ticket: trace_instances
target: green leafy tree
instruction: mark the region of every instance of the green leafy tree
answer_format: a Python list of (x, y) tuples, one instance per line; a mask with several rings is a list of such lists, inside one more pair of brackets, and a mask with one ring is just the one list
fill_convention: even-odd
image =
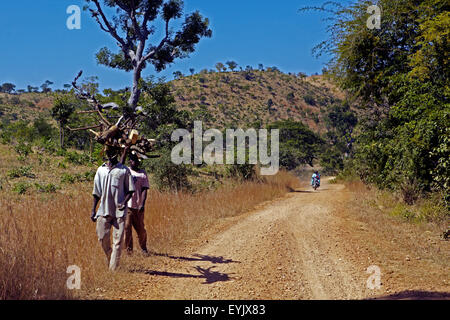
[(42, 93), (47, 93), (52, 91), (53, 90), (49, 87), (54, 84), (52, 81), (48, 80), (46, 80), (40, 87), (42, 91)]
[(334, 10), (329, 7), (307, 8), (331, 12), (330, 38), (315, 47), (318, 53), (330, 53), (333, 57), (329, 64), (329, 72), (343, 89), (347, 90), (358, 102), (360, 109), (359, 125), (355, 128), (356, 140), (353, 163), (362, 179), (383, 188), (397, 189), (403, 192), (405, 201), (411, 203), (418, 196), (410, 193), (420, 193), (438, 188), (447, 200), (450, 194), (446, 178), (449, 172), (444, 169), (450, 157), (449, 150), (444, 146), (450, 125), (449, 85), (449, 43), (450, 17), (446, 1), (430, 0), (419, 1), (411, 0), (381, 0), (376, 4), (382, 8), (381, 29), (368, 29), (367, 24), (368, 17), (367, 8), (372, 2), (359, 0), (348, 6), (334, 3)]
[(313, 161), (318, 158), (319, 154), (324, 142), (320, 137), (313, 132), (305, 125), (303, 123), (289, 120), (282, 121), (278, 121), (271, 124), (267, 127), (268, 130), (275, 129), (280, 129), (279, 140), (280, 165), (288, 170), (292, 170), (302, 164), (308, 164), (313, 166)]
[[(121, 0), (104, 0), (102, 5), (100, 0), (86, 0), (88, 4), (86, 7), (103, 31), (109, 34), (116, 42), (119, 48), (119, 53), (113, 53), (109, 48), (102, 48), (97, 54), (97, 62), (106, 66), (133, 72), (133, 80), (127, 106), (133, 110), (137, 107), (141, 93), (141, 74), (145, 67), (150, 64), (159, 72), (178, 58), (184, 58), (195, 51), (195, 47), (202, 37), (211, 37), (212, 32), (209, 28), (209, 21), (197, 11), (186, 16), (178, 31), (172, 31), (170, 25), (171, 21), (179, 19), (183, 16), (183, 0), (170, 0), (166, 1), (160, 0), (151, 1), (145, 0), (135, 0), (131, 1)], [(159, 39), (154, 38), (157, 21), (161, 21), (160, 25), (164, 35)], [(111, 19), (106, 16), (105, 7), (115, 9), (116, 15)]]
[(226, 71), (226, 68), (224, 64), (220, 62), (218, 62), (217, 64), (216, 62), (215, 68), (216, 68), (218, 72)]
[(0, 87), (0, 92), (8, 93), (9, 94), (15, 91), (15, 87), (16, 87), (14, 84), (10, 83), (3, 83)]
[(180, 71), (175, 71), (174, 73), (173, 71), (174, 78), (177, 79), (181, 79), (183, 77), (183, 73)]
[(34, 87), (30, 85), (28, 85), (27, 88), (27, 90), (29, 93), (34, 92), (36, 93), (36, 91), (37, 93), (39, 88), (38, 87)]
[(59, 125), (60, 147), (63, 148), (64, 146), (64, 127), (68, 122), (69, 118), (75, 109), (76, 103), (72, 95), (65, 95), (58, 95), (54, 101), (54, 105), (51, 110), (51, 114), (53, 118), (57, 121)]
[(238, 64), (234, 61), (229, 61), (225, 63), (227, 64), (229, 69), (232, 71), (238, 67)]
[(91, 77), (86, 77), (83, 81), (81, 87), (83, 91), (88, 93), (91, 95), (95, 95), (100, 91), (98, 90), (99, 86), (98, 79), (100, 79), (96, 76), (89, 76)]

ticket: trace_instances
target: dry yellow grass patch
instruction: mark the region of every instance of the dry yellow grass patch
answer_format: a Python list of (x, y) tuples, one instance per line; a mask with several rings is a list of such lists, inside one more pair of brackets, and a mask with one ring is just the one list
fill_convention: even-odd
[[(104, 254), (97, 241), (94, 224), (89, 219), (92, 201), (87, 185), (81, 185), (80, 192), (69, 195), (58, 193), (43, 200), (39, 195), (27, 195), (19, 199), (10, 199), (4, 192), (0, 198), (0, 286), (0, 299), (52, 299), (81, 298), (98, 287), (104, 287), (115, 281), (121, 281), (120, 273), (114, 274), (107, 271)], [(197, 194), (180, 193), (176, 194), (166, 193), (151, 190), (146, 209), (146, 225), (149, 237), (148, 242), (150, 250), (164, 251), (181, 244), (183, 241), (197, 237), (199, 233), (215, 223), (217, 219), (237, 215), (251, 209), (261, 202), (279, 197), (298, 185), (298, 179), (287, 173), (281, 172), (276, 176), (266, 178), (264, 182), (248, 182), (232, 186), (225, 186), (219, 189)], [(66, 272), (69, 265), (76, 265), (81, 268), (82, 290), (67, 290), (66, 281), (69, 276)]]

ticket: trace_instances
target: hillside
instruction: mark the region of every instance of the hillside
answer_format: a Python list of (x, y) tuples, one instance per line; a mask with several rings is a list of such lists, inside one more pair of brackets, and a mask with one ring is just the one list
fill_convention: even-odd
[(312, 130), (321, 132), (325, 130), (322, 119), (322, 115), (331, 104), (344, 98), (344, 94), (322, 76), (303, 77), (292, 74), (284, 74), (278, 71), (273, 71), (269, 69), (269, 71), (261, 71), (257, 70), (233, 72), (206, 72), (185, 77), (171, 82), (177, 103), (181, 108), (193, 111), (198, 118), (220, 127), (229, 126), (235, 127), (250, 125), (260, 120), (263, 125), (274, 121), (286, 119), (301, 121), (308, 125)]
[[(323, 114), (331, 104), (344, 98), (343, 93), (322, 76), (303, 77), (292, 74), (284, 74), (278, 71), (272, 71), (261, 71), (257, 70), (233, 72), (203, 72), (171, 81), (172, 92), (179, 108), (193, 112), (195, 119), (201, 120), (214, 127), (222, 128), (226, 126), (237, 127), (243, 127), (251, 125), (259, 121), (264, 125), (277, 120), (288, 119), (301, 121), (317, 132), (324, 132)], [(53, 95), (49, 93), (24, 93), (16, 95), (0, 94), (0, 114), (2, 121), (31, 120), (39, 116), (50, 118), (49, 111), (53, 103)]]

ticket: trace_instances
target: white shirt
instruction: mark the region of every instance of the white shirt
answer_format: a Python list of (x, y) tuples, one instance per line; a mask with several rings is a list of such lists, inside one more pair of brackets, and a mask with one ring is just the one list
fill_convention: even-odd
[(127, 193), (136, 191), (129, 168), (119, 162), (110, 170), (106, 163), (98, 168), (94, 179), (93, 195), (100, 197), (100, 205), (96, 214), (96, 219), (100, 216), (110, 216), (116, 218), (125, 217), (127, 213), (127, 208), (120, 210), (117, 208), (118, 204), (123, 203)]

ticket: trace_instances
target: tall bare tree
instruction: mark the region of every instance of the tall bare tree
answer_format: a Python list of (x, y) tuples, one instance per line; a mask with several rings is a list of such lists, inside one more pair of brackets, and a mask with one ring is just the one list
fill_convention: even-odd
[[(179, 30), (175, 32), (171, 29), (169, 23), (182, 17), (184, 4), (182, 0), (93, 0), (85, 0), (89, 4), (84, 8), (89, 10), (92, 16), (97, 22), (102, 30), (111, 35), (116, 41), (120, 52), (114, 53), (105, 47), (96, 54), (98, 63), (110, 67), (133, 72), (133, 78), (131, 92), (127, 105), (134, 111), (136, 107), (141, 93), (141, 75), (143, 70), (148, 64), (152, 64), (158, 72), (162, 70), (177, 58), (184, 58), (195, 51), (195, 46), (202, 37), (211, 37), (212, 33), (209, 27), (209, 20), (205, 18), (197, 11), (186, 16)], [(164, 35), (158, 40), (155, 35), (157, 30), (156, 25), (159, 20)], [(107, 12), (115, 9), (115, 15), (108, 19)]]

